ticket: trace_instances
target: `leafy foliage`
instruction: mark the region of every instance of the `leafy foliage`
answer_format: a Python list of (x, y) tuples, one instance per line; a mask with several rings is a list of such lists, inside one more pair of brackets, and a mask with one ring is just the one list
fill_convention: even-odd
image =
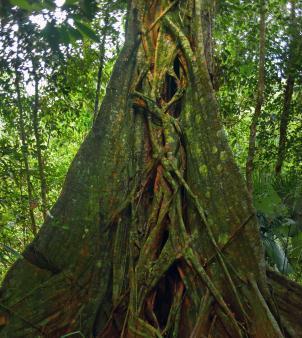
[(301, 220), (297, 211), (300, 207), (302, 196), (302, 186), (301, 182), (297, 176), (276, 177), (268, 174), (263, 174), (256, 173), (255, 179), (254, 204), (258, 211), (258, 217), (261, 231), (269, 263), (276, 267), (280, 272), (289, 274), (296, 280), (301, 279), (301, 272), (302, 238), (301, 234), (302, 226)]
[[(122, 21), (124, 13), (124, 5), (117, 2), (102, 2), (97, 6), (91, 2), (67, 1), (59, 8), (52, 1), (38, 2), (34, 5), (29, 1), (11, 1), (5, 17), (2, 21), (0, 61), (0, 172), (1, 177), (0, 184), (0, 278), (33, 237), (30, 225), (29, 209), (33, 211), (38, 226), (43, 222), (42, 205), (40, 194), (40, 180), (32, 112), (35, 106), (35, 73), (38, 78), (38, 127), (41, 139), (40, 149), (43, 157), (43, 168), (47, 185), (48, 212), (60, 192), (67, 170), (74, 155), (92, 124), (99, 58), (100, 41), (106, 31), (106, 49), (100, 95), (102, 98), (119, 48), (123, 38), (117, 23)], [(26, 136), (26, 151), (29, 167), (28, 173), (24, 165), (23, 146), (20, 136), (20, 115), (16, 93), (16, 74), (20, 74), (20, 104), (23, 115), (23, 125)], [(104, 16), (108, 6), (114, 16), (108, 21), (104, 31)], [(27, 185), (28, 176), (33, 195), (30, 201)]]

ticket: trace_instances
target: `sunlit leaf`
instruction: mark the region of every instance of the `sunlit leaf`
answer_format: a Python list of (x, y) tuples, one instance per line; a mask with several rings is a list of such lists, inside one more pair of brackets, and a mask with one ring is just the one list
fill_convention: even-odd
[(95, 32), (85, 23), (81, 22), (77, 20), (75, 20), (75, 24), (76, 26), (83, 35), (94, 41), (99, 42), (99, 39)]

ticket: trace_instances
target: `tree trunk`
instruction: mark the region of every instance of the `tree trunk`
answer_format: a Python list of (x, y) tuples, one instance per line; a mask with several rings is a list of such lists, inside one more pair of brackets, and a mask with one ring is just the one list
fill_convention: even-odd
[(215, 8), (215, 1), (207, 0), (203, 0), (201, 6), (202, 6), (201, 11), (202, 29), (203, 27), (203, 36), (204, 52), (208, 70), (211, 81), (213, 83), (213, 87), (215, 87), (214, 64), (213, 60), (214, 58), (214, 50), (213, 31), (214, 15), (213, 15)]
[(293, 0), (288, 1), (291, 5), (290, 30), (290, 42), (288, 59), (286, 72), (287, 76), (285, 88), (284, 93), (284, 100), (283, 107), (280, 118), (279, 140), (278, 149), (277, 159), (276, 163), (275, 170), (276, 175), (279, 175), (281, 172), (286, 153), (287, 139), (287, 131), (290, 117), (291, 109), (292, 98), (294, 89), (295, 79), (295, 61), (297, 56), (296, 53), (296, 44), (298, 39), (297, 35), (297, 31), (295, 13), (295, 1)]
[(265, 0), (260, 0), (259, 6), (260, 6), (260, 25), (259, 33), (260, 31), (259, 42), (259, 61), (258, 80), (258, 84), (256, 102), (255, 110), (250, 127), (249, 143), (248, 154), (246, 164), (246, 178), (248, 190), (252, 196), (253, 190), (253, 178), (254, 164), (254, 160), (256, 149), (256, 137), (258, 121), (260, 116), (264, 98), (265, 74), (265, 33), (266, 29), (265, 18)]
[(102, 38), (100, 43), (99, 58), (99, 64), (97, 78), (97, 84), (95, 97), (94, 112), (94, 120), (95, 120), (99, 111), (99, 102), (101, 86), (102, 80), (103, 70), (105, 62), (105, 46), (106, 42), (108, 25), (109, 21), (109, 5), (108, 3), (105, 12), (104, 23), (102, 31)]
[(32, 111), (32, 120), (35, 138), (36, 144), (36, 157), (37, 155), (39, 173), (40, 187), (42, 206), (43, 219), (45, 221), (47, 214), (47, 188), (45, 172), (44, 167), (44, 162), (42, 154), (41, 143), (41, 137), (39, 127), (39, 119), (38, 115), (39, 107), (39, 80), (36, 71), (36, 66), (34, 61), (33, 63), (34, 80), (35, 86), (35, 94), (34, 105)]
[(287, 132), (290, 115), (291, 109), (291, 105), (294, 87), (295, 80), (292, 74), (289, 74), (288, 79), (287, 77), (284, 93), (284, 100), (283, 107), (280, 118), (279, 139), (277, 159), (275, 171), (278, 176), (281, 172), (286, 153), (287, 137)]
[(25, 129), (24, 118), (24, 114), (21, 100), (20, 85), (20, 75), (18, 70), (16, 66), (15, 74), (16, 78), (15, 79), (15, 85), (17, 97), (16, 99), (19, 118), (19, 130), (21, 142), (21, 146), (22, 154), (25, 170), (25, 174), (27, 187), (28, 201), (28, 211), (31, 223), (31, 231), (35, 236), (37, 232), (36, 222), (34, 212), (34, 201), (33, 197), (31, 181), (30, 176), (30, 170), (28, 156), (28, 151), (27, 138)]
[[(99, 114), (92, 129), (72, 163), (60, 197), (38, 235), (8, 273), (2, 287), (0, 299), (0, 320), (3, 324), (1, 335), (9, 337), (56, 337), (73, 332), (80, 332), (86, 337), (241, 337), (279, 337), (291, 335), (281, 319), (267, 283), (264, 258), (256, 217), (244, 182), (234, 161), (220, 121), (205, 60), (202, 37), (201, 2), (193, 0), (182, 2), (132, 0), (129, 12), (125, 45), (117, 61)], [(301, 323), (297, 321), (295, 331), (301, 334)]]

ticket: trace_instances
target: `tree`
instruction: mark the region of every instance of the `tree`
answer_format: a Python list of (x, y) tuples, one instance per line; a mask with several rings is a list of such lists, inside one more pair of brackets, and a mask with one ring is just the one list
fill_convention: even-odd
[(16, 65), (15, 74), (16, 72), (15, 78), (16, 76), (15, 82), (17, 97), (17, 104), (19, 115), (19, 124), (20, 136), (22, 147), (23, 162), (24, 162), (26, 180), (27, 184), (28, 202), (28, 211), (30, 216), (31, 224), (31, 229), (34, 235), (37, 233), (35, 216), (33, 210), (33, 203), (34, 203), (31, 183), (30, 170), (28, 156), (28, 145), (27, 138), (25, 130), (24, 121), (24, 116), (23, 109), (21, 101), (20, 88), (20, 74)]
[(95, 98), (94, 109), (94, 117), (95, 119), (97, 115), (99, 110), (99, 100), (101, 88), (102, 76), (103, 70), (105, 63), (105, 48), (106, 40), (108, 33), (107, 31), (108, 27), (110, 10), (109, 5), (107, 5), (105, 10), (104, 17), (104, 25), (102, 31), (102, 36), (99, 48), (99, 62), (97, 78), (97, 82)]
[(39, 118), (39, 80), (37, 72), (37, 66), (34, 60), (33, 64), (34, 82), (35, 93), (34, 96), (34, 105), (32, 111), (32, 121), (34, 132), (36, 143), (36, 155), (38, 162), (39, 175), (40, 185), (40, 192), (41, 196), (42, 206), (43, 219), (46, 220), (47, 210), (47, 186), (45, 173), (44, 166), (44, 161), (41, 148), (42, 142), (40, 133)]
[[(104, 23), (101, 26), (108, 0), (98, 4), (97, 16), (88, 20), (83, 12), (84, 3), (79, 4), (71, 3), (65, 4), (64, 8), (54, 7), (50, 8), (45, 2), (27, 7), (26, 1), (13, 1), (14, 5), (8, 8), (5, 18), (1, 18), (0, 51), (0, 171), (0, 284), (8, 268), (18, 255), (33, 238), (33, 228), (38, 231), (49, 206), (53, 205), (60, 192), (64, 178), (71, 161), (91, 126), (99, 57), (99, 53), (96, 49), (96, 43), (101, 41)], [(108, 54), (115, 45), (118, 35), (114, 25), (125, 10), (125, 4), (121, 7), (117, 1), (110, 1), (110, 23), (106, 29), (106, 52), (99, 97), (101, 102), (117, 54), (114, 50)], [(23, 157), (20, 130), (20, 122), (15, 81), (17, 65), (20, 102), (22, 109), (22, 119), (26, 144), (26, 153), (29, 170), (27, 172)], [(71, 26), (69, 22), (80, 22), (81, 31)], [(32, 225), (32, 218), (37, 226)]]
[(290, 19), (290, 25), (289, 29), (290, 33), (290, 40), (289, 53), (287, 62), (286, 77), (286, 83), (284, 91), (284, 98), (283, 107), (282, 111), (280, 115), (279, 138), (278, 151), (276, 164), (275, 169), (276, 175), (279, 175), (281, 172), (286, 153), (287, 137), (287, 131), (290, 117), (292, 101), (293, 94), (294, 90), (295, 80), (295, 65), (297, 57), (297, 39), (298, 41), (297, 33), (298, 33), (296, 20), (295, 7), (295, 1), (290, 1), (291, 8)]
[(258, 77), (257, 92), (255, 110), (250, 127), (248, 154), (246, 164), (246, 176), (247, 186), (250, 193), (254, 192), (253, 191), (253, 180), (254, 160), (256, 149), (256, 135), (258, 122), (261, 112), (264, 96), (265, 74), (265, 0), (260, 0), (259, 6), (260, 8), (259, 41), (259, 64)]
[(268, 337), (299, 336), (302, 331), (300, 320), (287, 313), (284, 304), (301, 309), (301, 287), (269, 271), (276, 296), (275, 301), (268, 287), (263, 252), (255, 212), (226, 140), (207, 68), (202, 36), (201, 1), (193, 0), (183, 2), (133, 0), (129, 2), (126, 41), (114, 69), (101, 109), (90, 132), (71, 165), (61, 195), (39, 233), (8, 273), (1, 289), (0, 302), (1, 335), (9, 337), (56, 337), (73, 332), (90, 337), (200, 337), (204, 336), (227, 337)]

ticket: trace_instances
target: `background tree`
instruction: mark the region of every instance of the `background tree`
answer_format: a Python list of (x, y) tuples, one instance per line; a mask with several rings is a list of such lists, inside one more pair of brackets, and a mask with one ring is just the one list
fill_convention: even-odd
[[(0, 187), (0, 275), (3, 276), (7, 269), (33, 237), (31, 217), (33, 217), (38, 231), (44, 215), (57, 198), (69, 165), (74, 155), (92, 123), (93, 104), (97, 79), (98, 55), (98, 44), (101, 38), (104, 25), (103, 13), (106, 8), (106, 2), (102, 2), (94, 11), (93, 18), (88, 20), (89, 13), (84, 12), (83, 3), (68, 3), (58, 8), (53, 4), (41, 4), (34, 7), (21, 2), (22, 7), (6, 5), (6, 17), (1, 20), (1, 50), (0, 111), (1, 155), (0, 170), (1, 174)], [(117, 40), (122, 39), (116, 28), (124, 10), (124, 5), (112, 1), (110, 7), (111, 18), (107, 30), (106, 51), (100, 98), (104, 95), (105, 89), (116, 55)], [(24, 165), (20, 135), (19, 118), (15, 81), (16, 75), (15, 70), (17, 64), (18, 77), (26, 143), (29, 170), (27, 175)], [(75, 19), (82, 24), (80, 31), (75, 25)], [(17, 39), (19, 39), (19, 57), (16, 53)], [(47, 196), (47, 201), (43, 203), (41, 191)], [(29, 195), (26, 176), (30, 178)]]
[[(265, 98), (258, 124), (253, 180), (254, 190), (253, 197), (269, 262), (280, 271), (287, 274), (298, 281), (301, 275), (301, 251), (302, 247), (299, 239), (302, 226), (298, 210), (300, 205), (302, 189), (301, 182), (301, 121), (301, 108), (299, 97), (301, 97), (301, 76), (300, 63), (297, 59), (294, 67), (297, 81), (294, 90), (291, 115), (289, 121), (287, 151), (282, 174), (278, 179), (275, 174), (275, 167), (278, 151), (280, 111), (282, 111), (287, 64), (290, 43), (291, 7), (289, 2), (269, 1), (267, 5), (266, 38), (266, 56), (265, 61), (266, 75)], [(218, 10), (215, 19), (215, 56), (219, 87), (217, 94), (228, 136), (235, 158), (242, 172), (244, 173), (248, 154), (249, 136), (254, 104), (255, 90), (257, 86), (258, 48), (258, 40), (254, 38), (259, 33), (258, 16), (258, 2), (219, 2)], [(296, 33), (301, 36), (301, 3), (299, 0), (296, 4)], [(250, 13), (248, 26), (245, 17), (246, 13)]]
[(278, 153), (275, 171), (276, 171), (276, 174), (280, 174), (285, 156), (286, 150), (287, 136), (287, 132), (290, 114), (295, 81), (295, 63), (297, 59), (298, 51), (297, 47), (298, 41), (298, 36), (296, 20), (296, 5), (295, 1), (290, 1), (290, 13), (289, 36), (289, 47), (287, 63), (287, 68), (285, 72), (286, 76), (286, 83), (284, 91), (284, 99), (283, 108), (282, 112), (280, 116), (280, 131), (278, 149)]
[(265, 29), (266, 8), (265, 1), (261, 0), (259, 3), (260, 20), (259, 27), (259, 64), (258, 75), (257, 92), (255, 110), (250, 127), (249, 143), (247, 160), (246, 165), (246, 176), (247, 186), (250, 193), (252, 193), (253, 189), (253, 179), (254, 161), (256, 142), (256, 138), (257, 126), (263, 103), (264, 97), (265, 73)]

